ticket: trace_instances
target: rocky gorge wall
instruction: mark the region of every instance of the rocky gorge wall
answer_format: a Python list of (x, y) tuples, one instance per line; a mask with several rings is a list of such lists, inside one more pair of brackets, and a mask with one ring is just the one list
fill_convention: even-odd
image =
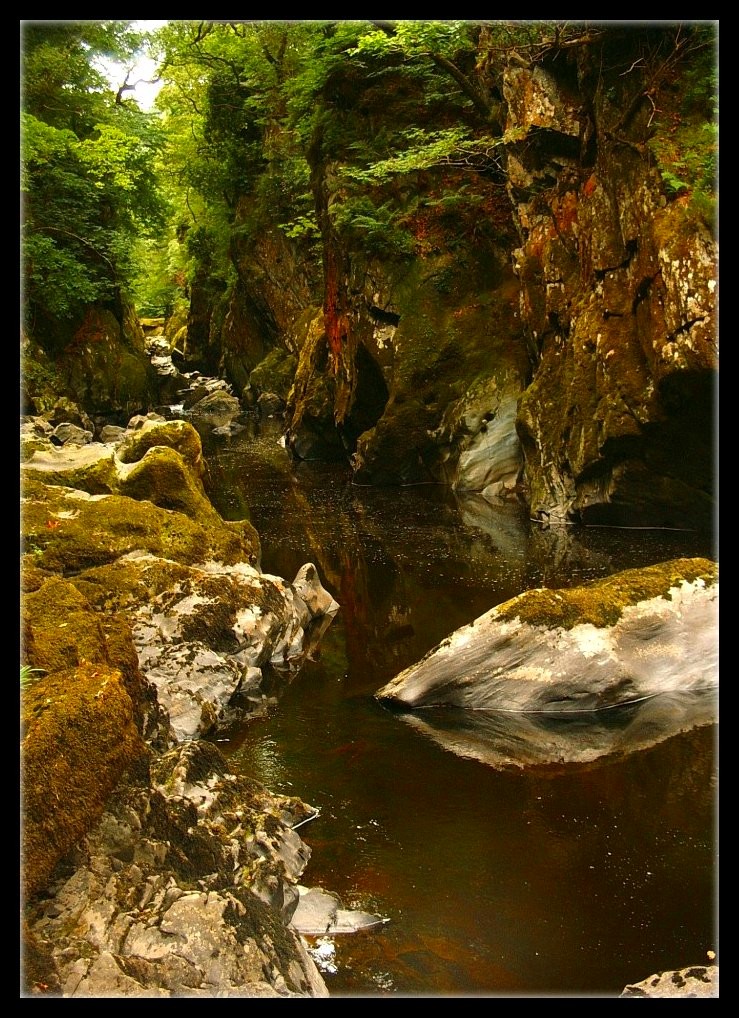
[[(671, 190), (659, 153), (704, 113), (686, 113), (683, 98), (691, 66), (668, 54), (638, 33), (595, 37), (533, 61), (511, 53), (502, 77), (501, 138), (497, 167), (490, 175), (444, 170), (445, 188), (461, 197), (450, 215), (426, 174), (413, 179), (424, 201), (403, 217), (413, 249), (372, 251), (365, 240), (337, 228), (335, 211), (346, 197), (345, 159), (333, 140), (315, 137), (309, 155), (323, 263), (323, 296), (304, 259), (317, 259), (316, 251), (281, 240), (264, 248), (258, 271), (252, 266), (248, 294), (235, 289), (222, 335), (222, 363), (240, 386), (260, 352), (282, 346), (298, 359), (285, 420), (287, 444), (299, 458), (351, 458), (358, 482), (387, 484), (441, 481), (461, 490), (524, 497), (536, 517), (595, 523), (708, 528), (714, 513), (715, 388), (717, 375), (717, 246), (689, 185)], [(331, 86), (356, 119), (377, 117), (380, 103), (392, 102), (392, 85), (381, 97), (348, 75)], [(466, 211), (463, 199), (471, 187), (475, 200)]]
[[(626, 89), (622, 82), (601, 80), (593, 54), (583, 53), (574, 68), (511, 69), (506, 78), (510, 128), (524, 137), (509, 147), (508, 176), (522, 243), (513, 254), (521, 289), (521, 312), (538, 350), (536, 370), (519, 403), (517, 425), (524, 450), (529, 501), (534, 514), (585, 521), (674, 526), (710, 526), (713, 511), (714, 397), (717, 367), (716, 248), (709, 230), (685, 197), (668, 202), (659, 172), (645, 144), (651, 108), (645, 98), (629, 118), (623, 117)], [(590, 139), (584, 150), (582, 110), (586, 104)], [(663, 89), (660, 102), (670, 102), (669, 89)]]

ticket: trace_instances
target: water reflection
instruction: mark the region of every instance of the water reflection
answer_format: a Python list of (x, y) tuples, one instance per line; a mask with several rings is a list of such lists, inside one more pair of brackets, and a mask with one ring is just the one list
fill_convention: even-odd
[(489, 710), (469, 710), (447, 707), (426, 708), (400, 714), (403, 721), (447, 750), (498, 769), (591, 764), (605, 757), (619, 756), (649, 748), (682, 732), (715, 723), (717, 719), (717, 698), (714, 689), (660, 694), (635, 703), (592, 712), (544, 713), (519, 713)]

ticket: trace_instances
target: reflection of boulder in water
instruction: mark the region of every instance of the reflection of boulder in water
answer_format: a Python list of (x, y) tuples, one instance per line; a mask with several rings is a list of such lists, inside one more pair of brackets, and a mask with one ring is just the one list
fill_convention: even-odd
[(716, 723), (717, 717), (717, 694), (714, 689), (659, 694), (635, 703), (597, 711), (548, 713), (523, 713), (489, 710), (468, 710), (452, 707), (427, 708), (402, 714), (404, 721), (445, 749), (459, 756), (477, 760), (496, 769), (505, 769), (555, 765), (588, 764), (647, 749), (683, 732)]

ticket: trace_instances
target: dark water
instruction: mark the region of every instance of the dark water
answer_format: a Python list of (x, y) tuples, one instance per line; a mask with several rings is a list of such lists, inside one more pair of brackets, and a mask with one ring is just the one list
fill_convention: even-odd
[(391, 920), (378, 932), (336, 937), (323, 947), (337, 971), (323, 973), (332, 995), (610, 995), (656, 971), (704, 963), (716, 944), (715, 887), (716, 727), (701, 727), (624, 758), (587, 765), (501, 771), (450, 753), (373, 700), (373, 692), (450, 632), (529, 586), (570, 586), (614, 571), (684, 555), (712, 555), (710, 540), (691, 533), (601, 530), (541, 531), (517, 505), (497, 510), (478, 497), (461, 499), (439, 486), (392, 489), (357, 488), (342, 467), (291, 463), (278, 443), (279, 425), (269, 422), (232, 438), (204, 439), (209, 463), (209, 494), (225, 518), (250, 517), (262, 537), (264, 570), (291, 578), (303, 563), (312, 560), (342, 608), (322, 640), (318, 658), (307, 662), (268, 716), (242, 724), (223, 745), (234, 768), (257, 778), (274, 790), (297, 795), (322, 811), (299, 832), (314, 853), (302, 881), (338, 892), (346, 906), (377, 912)]

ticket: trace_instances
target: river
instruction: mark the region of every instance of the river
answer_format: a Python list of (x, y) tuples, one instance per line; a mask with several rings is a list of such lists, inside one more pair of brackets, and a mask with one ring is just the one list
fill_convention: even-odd
[(341, 609), (315, 652), (264, 716), (237, 725), (219, 742), (234, 769), (259, 779), (274, 791), (298, 795), (321, 811), (300, 833), (313, 852), (303, 882), (337, 892), (346, 907), (359, 907), (389, 919), (380, 930), (317, 941), (326, 981), (332, 995), (609, 996), (656, 971), (704, 963), (716, 944), (716, 725), (696, 728), (641, 752), (588, 765), (499, 770), (448, 751), (372, 698), (377, 689), (458, 627), (529, 586), (569, 586), (622, 569), (686, 555), (712, 555), (711, 537), (692, 533), (598, 529), (541, 530), (518, 504), (493, 508), (478, 496), (459, 497), (442, 486), (428, 485), (400, 489), (356, 487), (343, 466), (292, 462), (279, 443), (280, 423), (269, 420), (232, 437), (213, 437), (202, 426), (210, 497), (225, 519), (250, 517), (262, 538), (262, 569), (291, 579), (302, 564), (312, 560)]

